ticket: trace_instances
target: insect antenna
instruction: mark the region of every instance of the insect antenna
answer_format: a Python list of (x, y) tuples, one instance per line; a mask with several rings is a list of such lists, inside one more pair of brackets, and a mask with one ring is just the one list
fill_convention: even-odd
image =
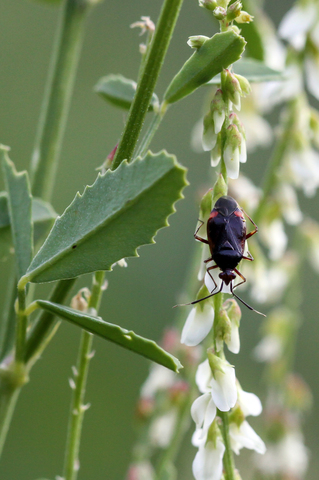
[(234, 293), (232, 285), (231, 286), (231, 291), (233, 296), (235, 297), (249, 309), (252, 311), (256, 312), (256, 313), (265, 317), (266, 317), (266, 315), (258, 311), (249, 305), (237, 295)]
[(213, 296), (221, 292), (223, 286), (223, 282), (222, 281), (221, 287), (217, 292), (209, 294), (209, 295), (202, 298), (189, 303), (183, 304), (179, 304), (174, 306), (173, 308), (181, 306), (185, 306), (192, 305), (196, 304)]

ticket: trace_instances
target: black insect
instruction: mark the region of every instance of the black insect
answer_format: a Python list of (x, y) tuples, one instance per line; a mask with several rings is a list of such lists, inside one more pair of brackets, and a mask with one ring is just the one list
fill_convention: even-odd
[[(207, 240), (197, 235), (204, 222), (203, 221), (194, 233), (195, 239), (209, 245), (211, 256), (205, 262), (215, 261), (215, 265), (208, 267), (207, 271), (214, 283), (215, 287), (208, 296), (190, 303), (195, 304), (221, 292), (224, 284), (230, 285), (230, 290), (233, 295), (246, 306), (250, 309), (261, 315), (266, 316), (251, 307), (234, 293), (234, 289), (246, 282), (246, 279), (236, 267), (243, 258), (250, 261), (254, 260), (249, 251), (246, 256), (244, 255), (245, 241), (258, 231), (258, 227), (246, 213), (245, 214), (250, 221), (254, 225), (255, 229), (249, 233), (246, 233), (246, 222), (244, 216), (244, 212), (233, 198), (229, 196), (223, 196), (217, 200), (213, 209), (207, 222)], [(212, 270), (218, 268), (221, 270), (219, 277), (222, 281), (220, 288), (216, 293), (217, 285), (210, 272)], [(236, 277), (237, 274), (243, 281), (233, 287), (233, 281)]]

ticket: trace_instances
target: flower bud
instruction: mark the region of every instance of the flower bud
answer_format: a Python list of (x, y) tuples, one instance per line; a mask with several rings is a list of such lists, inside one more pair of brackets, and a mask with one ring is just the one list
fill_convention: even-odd
[(211, 151), (211, 165), (212, 167), (216, 167), (220, 161), (221, 159), (221, 136), (220, 132), (217, 136), (217, 140), (215, 145), (213, 149)]
[(85, 287), (85, 288), (80, 289), (78, 293), (72, 298), (71, 303), (71, 307), (74, 309), (84, 312), (86, 312), (88, 308), (88, 302), (91, 295), (91, 293), (89, 289)]
[(227, 20), (230, 21), (234, 20), (234, 19), (240, 15), (242, 7), (242, 4), (240, 0), (238, 0), (232, 4), (227, 10)]
[(215, 11), (214, 9), (213, 14), (217, 20), (221, 21), (222, 20), (226, 17), (226, 13), (227, 13), (225, 8), (218, 6), (220, 7), (215, 8)]
[(231, 178), (238, 178), (239, 172), (240, 151), (241, 147), (242, 137), (238, 130), (237, 126), (232, 124), (227, 129), (225, 145), (224, 152), (224, 159), (227, 171), (228, 176)]
[(234, 409), (233, 409), (229, 415), (229, 422), (231, 423), (235, 423), (238, 427), (242, 424), (245, 419), (245, 416), (240, 406), (237, 404)]
[(215, 204), (218, 199), (222, 196), (226, 196), (227, 194), (227, 185), (224, 178), (222, 174), (219, 174), (216, 182), (213, 187), (213, 202), (211, 203)]
[(209, 10), (214, 10), (217, 6), (217, 1), (215, 0), (199, 0), (199, 6), (205, 8)]
[(215, 335), (217, 352), (221, 350), (224, 342), (228, 343), (230, 341), (231, 337), (231, 322), (225, 310), (223, 309), (219, 312), (218, 323), (215, 329)]
[(239, 82), (242, 92), (242, 97), (251, 93), (251, 86), (249, 82), (245, 77), (238, 74), (234, 74), (235, 77)]
[(235, 75), (231, 73), (227, 68), (222, 73), (222, 88), (223, 92), (228, 98), (235, 106), (239, 111), (241, 107), (241, 101), (240, 96), (241, 98), (242, 92), (241, 87), (239, 82)]
[(190, 36), (187, 42), (187, 43), (191, 48), (198, 49), (209, 39), (209, 37), (201, 35), (197, 35), (195, 36)]
[(241, 318), (242, 315), (241, 310), (236, 300), (234, 299), (228, 299), (224, 302), (223, 306), (231, 322), (235, 324), (238, 328), (239, 327)]
[(202, 198), (200, 206), (200, 218), (203, 220), (208, 218), (212, 210), (213, 202), (212, 200), (214, 191), (215, 190), (212, 189), (216, 187), (213, 187), (206, 192)]
[(223, 97), (223, 93), (221, 89), (218, 89), (215, 94), (210, 106), (210, 109), (214, 124), (214, 130), (216, 134), (220, 132), (225, 119), (225, 115), (226, 107), (225, 102)]
[(216, 374), (216, 372), (220, 372), (223, 374), (225, 373), (224, 368), (225, 360), (223, 360), (216, 355), (214, 354), (214, 350), (212, 349), (208, 349), (207, 352), (208, 359), (210, 368), (214, 378)]
[(252, 16), (247, 12), (242, 10), (239, 15), (235, 18), (235, 21), (238, 23), (249, 23), (253, 21), (254, 17)]

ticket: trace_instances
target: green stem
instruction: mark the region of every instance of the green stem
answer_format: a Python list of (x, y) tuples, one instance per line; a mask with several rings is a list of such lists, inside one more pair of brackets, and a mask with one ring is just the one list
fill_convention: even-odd
[[(36, 320), (27, 338), (24, 361), (28, 364), (28, 369), (36, 361), (55, 332), (59, 323), (55, 320), (55, 315), (48, 312), (43, 311)], [(70, 279), (68, 280), (62, 280), (57, 283), (49, 299), (51, 301), (55, 303), (64, 303), (66, 298), (77, 279)]]
[(21, 388), (17, 388), (13, 385), (10, 389), (2, 379), (0, 381), (0, 458), (2, 453), (6, 438), (9, 428), (14, 410)]
[(24, 356), (26, 340), (26, 334), (27, 328), (28, 318), (25, 313), (26, 293), (25, 287), (22, 290), (18, 289), (18, 305), (17, 320), (16, 337), (15, 360), (18, 363), (24, 363)]
[(218, 414), (222, 421), (221, 429), (225, 446), (225, 450), (223, 460), (224, 469), (225, 473), (225, 480), (235, 480), (235, 469), (234, 464), (233, 453), (231, 448), (229, 432), (229, 421), (228, 412), (222, 412), (218, 410)]
[(41, 112), (36, 140), (31, 163), (31, 175), (33, 187), (33, 195), (50, 201), (54, 185), (54, 181), (68, 114), (82, 43), (84, 24), (89, 8), (89, 2), (81, 0), (65, 0), (58, 30), (46, 89)]
[(112, 166), (113, 170), (117, 168), (125, 158), (129, 163), (132, 159), (137, 141), (144, 122), (155, 86), (169, 45), (178, 16), (183, 0), (165, 0), (162, 8), (157, 26), (146, 58), (145, 65), (128, 117)]
[(17, 280), (15, 271), (12, 269), (9, 276), (8, 285), (8, 292), (9, 292), (5, 301), (0, 328), (0, 361), (2, 361), (12, 348), (13, 348), (16, 324), (16, 314), (14, 306), (15, 301), (17, 294)]
[(145, 135), (140, 144), (136, 153), (136, 157), (140, 156), (143, 157), (147, 152), (149, 146), (162, 120), (164, 115), (159, 112), (154, 115), (152, 120)]
[[(84, 413), (87, 407), (83, 404), (86, 386), (89, 364), (92, 354), (92, 349), (93, 335), (82, 329), (81, 339), (78, 356), (74, 387), (69, 420), (64, 469), (63, 480), (76, 480), (78, 469), (78, 459), (81, 435)], [(93, 278), (92, 292), (88, 306), (88, 311), (92, 314), (96, 315), (99, 307), (103, 288), (104, 276), (104, 272), (96, 272)]]

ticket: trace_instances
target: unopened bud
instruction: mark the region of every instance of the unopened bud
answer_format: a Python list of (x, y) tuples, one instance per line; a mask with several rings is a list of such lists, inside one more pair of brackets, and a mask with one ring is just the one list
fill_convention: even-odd
[(213, 15), (214, 15), (216, 19), (221, 21), (222, 20), (226, 17), (226, 13), (227, 13), (225, 8), (218, 6), (220, 7), (215, 8), (214, 12), (213, 10)]
[(239, 15), (235, 18), (235, 21), (238, 23), (249, 23), (253, 21), (254, 17), (252, 16), (247, 12), (242, 10)]
[(225, 360), (223, 360), (216, 355), (215, 354), (213, 349), (208, 349), (207, 352), (208, 359), (212, 374), (215, 378), (215, 373), (218, 372), (225, 373), (224, 368), (223, 368), (225, 364)]
[(231, 322), (235, 324), (238, 328), (239, 327), (241, 318), (242, 315), (241, 310), (236, 300), (234, 299), (229, 299), (224, 302), (223, 307), (227, 313), (228, 316)]
[(229, 422), (231, 423), (235, 423), (239, 428), (245, 419), (245, 416), (242, 410), (238, 404), (231, 410), (231, 411), (229, 415)]
[(190, 36), (187, 42), (188, 45), (192, 48), (197, 49), (201, 48), (204, 43), (209, 39), (209, 37), (201, 35), (197, 35), (195, 36)]
[(223, 92), (228, 98), (235, 106), (239, 111), (241, 107), (241, 98), (242, 92), (240, 84), (238, 80), (233, 73), (226, 69), (222, 73), (222, 88)]
[(200, 7), (205, 8), (209, 10), (214, 10), (217, 6), (217, 1), (215, 0), (199, 0), (199, 5)]
[(218, 89), (215, 94), (210, 106), (210, 109), (212, 117), (214, 124), (214, 130), (216, 134), (220, 132), (225, 119), (225, 115), (226, 107), (225, 102), (223, 97), (223, 93), (221, 89)]
[(206, 192), (202, 198), (200, 206), (200, 217), (203, 221), (207, 219), (209, 216), (212, 210), (213, 203), (212, 199), (213, 195), (213, 187)]
[(251, 93), (251, 86), (248, 80), (244, 77), (238, 74), (234, 74), (235, 77), (238, 81), (240, 85), (240, 87), (242, 91), (242, 95), (245, 96)]
[(213, 187), (213, 204), (215, 204), (218, 199), (222, 196), (226, 196), (227, 194), (227, 185), (224, 178), (222, 174), (219, 174), (216, 182)]
[(226, 312), (227, 311), (223, 309), (219, 312), (219, 316), (218, 323), (215, 329), (215, 337), (216, 341), (217, 351), (221, 351), (224, 342), (228, 343), (230, 341), (231, 337), (231, 322)]
[(72, 308), (83, 312), (87, 311), (88, 305), (88, 301), (90, 297), (91, 293), (89, 289), (87, 288), (83, 288), (79, 290), (79, 292), (72, 298), (71, 302), (71, 306)]
[(234, 19), (240, 15), (242, 7), (242, 4), (240, 0), (238, 0), (232, 4), (227, 10), (227, 20), (230, 21), (234, 20)]

